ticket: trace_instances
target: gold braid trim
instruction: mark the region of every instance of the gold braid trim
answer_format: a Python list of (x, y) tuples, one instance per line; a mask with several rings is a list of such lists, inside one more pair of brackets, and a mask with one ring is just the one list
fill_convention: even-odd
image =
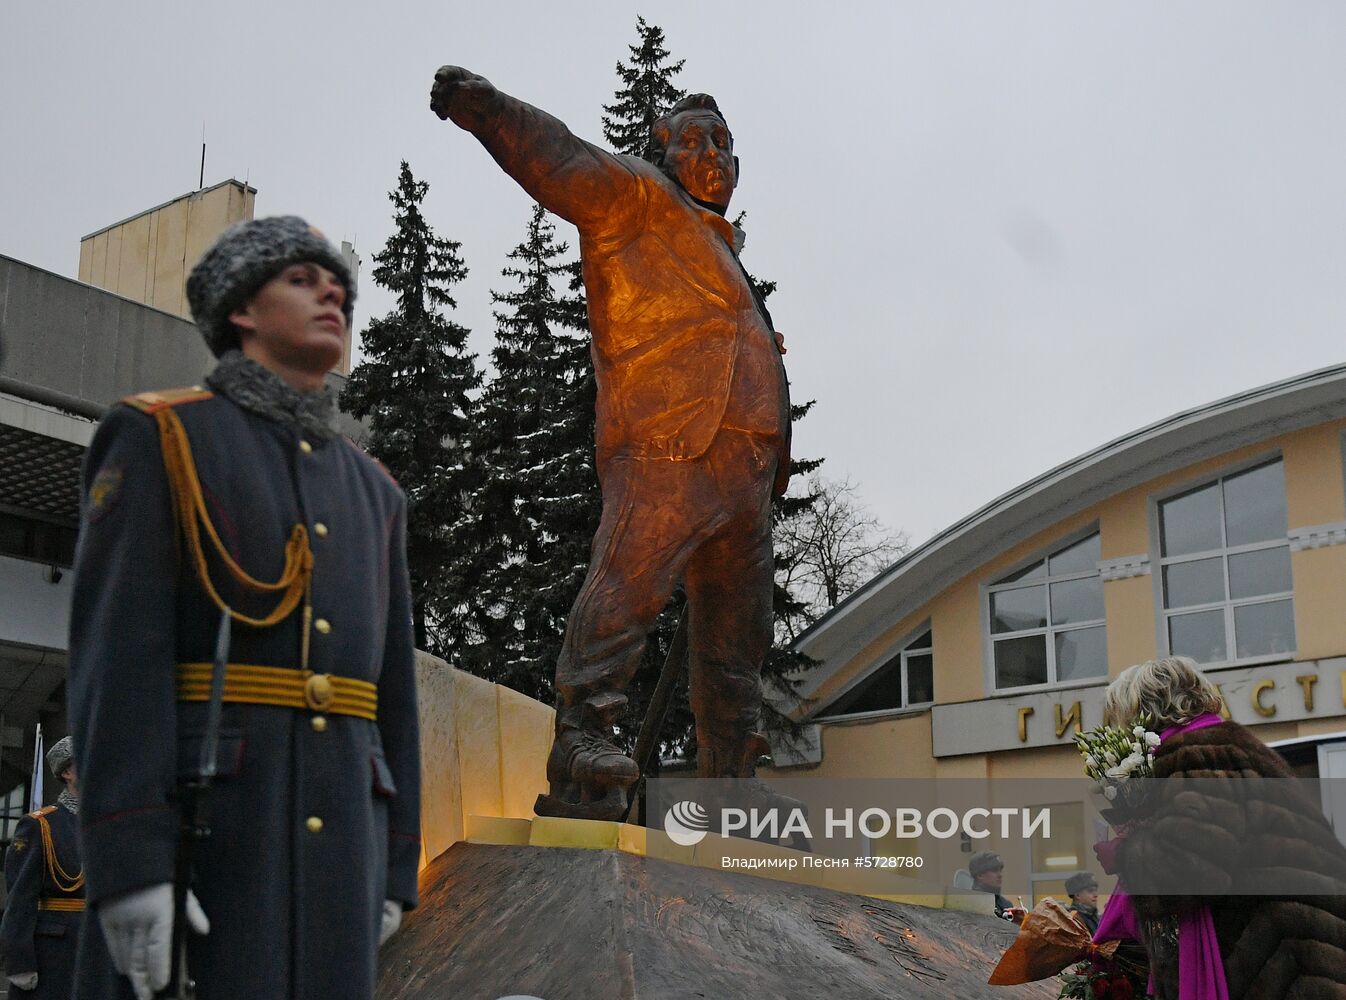
[[(258, 580), (246, 572), (229, 554), (210, 519), (185, 429), (174, 410), (167, 406), (153, 413), (158, 424), (164, 463), (173, 499), (175, 517), (181, 536), (185, 538), (197, 577), (215, 605), (234, 620), (258, 628), (272, 627), (283, 620), (304, 600), (303, 667), (307, 659), (307, 620), (311, 613), (308, 600), (314, 562), (305, 525), (295, 524), (285, 548), (285, 567), (279, 579), (270, 583)], [(201, 535), (202, 527), (220, 560), (237, 583), (256, 592), (281, 593), (280, 601), (270, 614), (262, 618), (249, 617), (228, 607), (212, 583)]]
[(49, 823), (45, 815), (38, 813), (36, 817), (40, 830), (47, 870), (60, 891), (68, 893), (76, 892), (85, 885), (85, 875), (83, 869), (73, 876), (65, 871), (59, 863), (56, 853)]
[(38, 911), (71, 912), (84, 912), (86, 908), (86, 900), (82, 898), (74, 898), (68, 899), (43, 897), (38, 900)]

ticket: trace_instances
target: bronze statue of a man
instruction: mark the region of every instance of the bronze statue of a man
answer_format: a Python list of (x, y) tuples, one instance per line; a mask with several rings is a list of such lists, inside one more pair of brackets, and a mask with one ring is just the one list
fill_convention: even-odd
[(556, 118), (500, 92), (489, 81), (460, 67), (445, 66), (436, 75), (430, 107), (475, 135), (504, 170), (543, 206), (578, 227), (597, 381), (596, 440), (603, 509), (586, 579), (572, 609), (557, 667), (558, 725), (547, 769), (552, 794), (538, 798), (538, 813), (612, 819), (622, 816), (638, 767), (612, 743), (612, 725), (626, 703), (624, 690), (638, 666), (649, 632), (680, 580), (688, 601), (690, 698), (696, 721), (699, 776), (750, 778), (766, 744), (756, 729), (761, 705), (760, 668), (772, 641), (773, 561), (770, 512), (772, 496), (784, 492), (789, 474), (789, 398), (777, 335), (738, 258), (742, 234), (723, 217), (739, 177), (731, 133), (713, 98), (699, 94), (682, 99), (653, 129), (654, 162), (612, 154), (578, 138)]

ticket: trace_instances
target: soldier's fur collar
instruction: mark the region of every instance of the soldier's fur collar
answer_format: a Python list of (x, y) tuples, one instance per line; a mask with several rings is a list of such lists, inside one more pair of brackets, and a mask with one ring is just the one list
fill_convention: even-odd
[(58, 798), (57, 803), (68, 810), (73, 814), (78, 815), (79, 811), (79, 797), (68, 787), (63, 789)]
[(306, 436), (325, 442), (337, 437), (335, 393), (328, 386), (317, 392), (301, 393), (290, 386), (278, 375), (243, 355), (240, 350), (229, 350), (222, 354), (216, 367), (205, 379), (211, 388), (244, 409), (293, 429)]

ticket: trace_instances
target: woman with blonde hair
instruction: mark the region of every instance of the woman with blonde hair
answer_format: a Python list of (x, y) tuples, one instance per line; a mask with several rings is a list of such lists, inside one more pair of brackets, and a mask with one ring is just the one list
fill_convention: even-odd
[(1337, 841), (1319, 805), (1300, 790), (1284, 761), (1243, 726), (1223, 718), (1220, 690), (1186, 657), (1166, 657), (1127, 668), (1107, 688), (1104, 718), (1109, 725), (1130, 728), (1144, 716), (1161, 741), (1153, 757), (1155, 784), (1125, 835), (1094, 847), (1106, 871), (1119, 875), (1129, 893), (1129, 914), (1125, 895), (1105, 915), (1095, 939), (1104, 941), (1122, 925), (1136, 929), (1149, 955), (1155, 993), (1159, 1000), (1346, 1000), (1346, 847)]

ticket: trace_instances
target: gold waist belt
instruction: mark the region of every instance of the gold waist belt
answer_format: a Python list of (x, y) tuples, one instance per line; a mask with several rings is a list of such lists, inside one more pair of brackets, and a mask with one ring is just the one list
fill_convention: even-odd
[[(367, 681), (302, 670), (230, 663), (226, 668), (223, 698), (224, 702), (269, 705), (360, 717), (372, 721), (376, 720), (378, 698), (376, 685)], [(183, 663), (177, 665), (177, 697), (179, 701), (204, 702), (209, 701), (213, 666), (209, 663)]]
[(82, 898), (49, 898), (45, 897), (38, 900), (38, 910), (43, 911), (72, 912), (84, 912), (86, 908), (86, 901)]

